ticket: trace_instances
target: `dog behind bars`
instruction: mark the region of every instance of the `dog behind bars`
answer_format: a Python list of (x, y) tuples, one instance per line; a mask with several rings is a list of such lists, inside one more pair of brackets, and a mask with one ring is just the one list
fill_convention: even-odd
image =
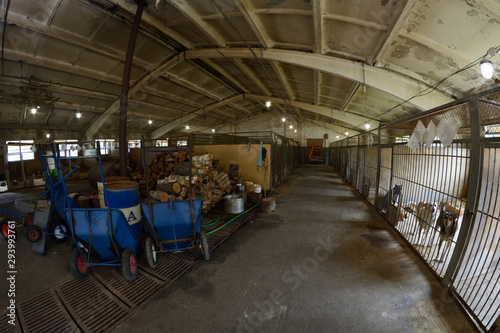
[(416, 244), (420, 244), (420, 240), (423, 233), (422, 245), (425, 245), (425, 240), (427, 236), (429, 229), (434, 226), (435, 217), (436, 215), (437, 207), (436, 203), (428, 203), (420, 202), (416, 208), (416, 216), (418, 223), (418, 231), (419, 229), (418, 236)]
[(439, 255), (441, 248), (442, 242), (446, 240), (446, 245), (440, 259), (434, 259), (440, 262), (443, 262), (444, 255), (448, 250), (450, 246), (455, 234), (457, 230), (458, 222), (458, 216), (457, 214), (446, 211), (446, 203), (441, 205), (440, 213), (437, 220), (437, 226), (439, 229), (439, 236), (440, 238), (438, 247), (438, 251), (437, 255)]

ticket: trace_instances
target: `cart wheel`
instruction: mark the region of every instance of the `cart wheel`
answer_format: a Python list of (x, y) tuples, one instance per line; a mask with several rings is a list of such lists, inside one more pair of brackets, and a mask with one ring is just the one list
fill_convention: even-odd
[(133, 282), (137, 277), (138, 272), (136, 256), (134, 252), (134, 251), (129, 248), (125, 248), (122, 254), (121, 258), (122, 272), (126, 280), (130, 282)]
[(78, 248), (74, 248), (71, 254), (70, 261), (70, 269), (75, 278), (80, 279), (78, 280), (83, 280), (87, 278), (90, 272), (90, 268), (86, 264), (86, 260), (84, 256), (83, 256)]
[(67, 235), (67, 228), (65, 224), (64, 223), (60, 223), (60, 225), (57, 221), (53, 221), (50, 225), (48, 230), (49, 236), (54, 242), (58, 243), (62, 243), (66, 241), (68, 239), (66, 235)]
[(200, 244), (202, 253), (205, 260), (209, 260), (210, 258), (210, 250), (207, 238), (204, 231), (201, 231), (200, 234)]
[(32, 243), (35, 243), (39, 241), (42, 236), (42, 232), (40, 228), (38, 226), (32, 225), (28, 225), (26, 228), (25, 232), (25, 236), (28, 241)]
[(0, 222), (0, 226), (2, 235), (7, 241), (9, 237), (9, 236), (11, 232), (10, 228), (8, 224), (8, 220), (6, 219), (2, 219)]
[(147, 238), (146, 241), (145, 245), (146, 249), (146, 256), (149, 264), (151, 268), (154, 268), (156, 266), (157, 262), (157, 252), (151, 238)]
[(24, 223), (23, 223), (26, 228), (28, 225), (32, 225), (33, 223), (34, 213), (28, 213), (24, 218)]

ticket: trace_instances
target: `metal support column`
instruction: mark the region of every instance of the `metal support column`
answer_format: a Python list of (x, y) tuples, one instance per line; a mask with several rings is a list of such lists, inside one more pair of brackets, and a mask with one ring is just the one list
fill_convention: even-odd
[(470, 170), (469, 174), (467, 196), (465, 212), (454, 252), (452, 256), (446, 272), (443, 279), (442, 284), (447, 287), (451, 284), (457, 273), (469, 242), (470, 236), (474, 226), (474, 219), (477, 208), (483, 164), (483, 146), (481, 145), (480, 128), (480, 121), (478, 101), (477, 95), (473, 95), (469, 101), (469, 109), (471, 133), (470, 162)]

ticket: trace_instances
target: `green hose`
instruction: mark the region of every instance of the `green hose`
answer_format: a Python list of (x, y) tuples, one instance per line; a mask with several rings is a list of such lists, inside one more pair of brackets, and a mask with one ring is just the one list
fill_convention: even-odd
[(213, 225), (219, 222), (219, 221), (221, 217), (220, 215), (215, 222), (205, 225), (202, 225), (202, 227), (208, 227)]
[[(239, 217), (243, 215), (252, 210), (261, 204), (262, 200), (256, 204), (256, 205), (241, 213), (227, 222), (223, 225), (211, 231), (206, 233), (206, 235), (210, 235), (212, 233), (217, 231), (221, 229)], [(273, 192), (277, 190), (283, 186), (287, 183), (287, 181), (267, 194), (266, 198), (270, 196)], [(216, 222), (213, 223), (208, 225), (204, 225), (203, 227), (210, 226), (216, 223), (220, 220), (220, 215)]]

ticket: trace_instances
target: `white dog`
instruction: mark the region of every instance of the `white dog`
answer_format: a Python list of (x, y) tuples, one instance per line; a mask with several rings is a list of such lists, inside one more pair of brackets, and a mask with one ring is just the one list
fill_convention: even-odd
[(419, 229), (418, 238), (416, 244), (420, 244), (420, 241), (423, 230), (423, 237), (421, 245), (425, 245), (424, 242), (427, 236), (429, 229), (434, 226), (437, 212), (437, 207), (436, 203), (426, 203), (420, 202), (417, 206), (416, 213), (416, 217), (418, 221)]

